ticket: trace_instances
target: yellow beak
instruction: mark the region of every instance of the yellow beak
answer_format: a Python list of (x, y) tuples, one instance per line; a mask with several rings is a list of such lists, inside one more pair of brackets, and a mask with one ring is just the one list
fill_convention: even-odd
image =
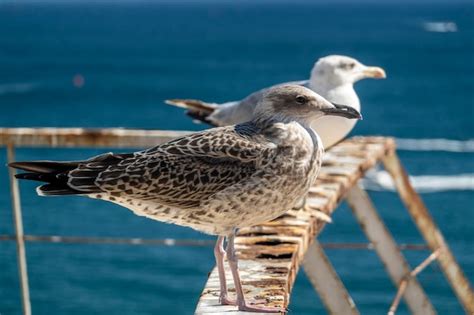
[(366, 67), (363, 71), (364, 76), (368, 78), (375, 78), (379, 79), (386, 78), (386, 75), (385, 70), (379, 67)]

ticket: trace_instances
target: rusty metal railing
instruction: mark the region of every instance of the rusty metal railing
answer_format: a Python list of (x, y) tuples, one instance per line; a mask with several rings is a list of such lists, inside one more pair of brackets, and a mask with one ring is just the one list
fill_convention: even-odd
[[(22, 300), (23, 313), (26, 315), (31, 315), (31, 307), (29, 286), (25, 248), (22, 215), (20, 197), (18, 183), (14, 176), (16, 172), (10, 168), (9, 171), (9, 180), (11, 193), (13, 216), (15, 231), (15, 236), (17, 252), (18, 268)], [(12, 143), (7, 143), (7, 157), (9, 163), (15, 160), (14, 147)]]
[[(397, 294), (390, 310), (393, 314), (402, 296), (415, 314), (421, 313), (415, 309), (426, 309), (426, 305), (418, 307), (417, 298), (427, 302), (424, 293), (417, 288), (415, 275), (427, 265), (427, 261), (411, 272), (399, 250), (429, 250), (434, 253), (430, 256), (430, 262), (436, 258), (467, 314), (474, 314), (474, 296), (472, 289), (423, 203), (411, 186), (394, 150), (389, 150), (380, 158), (385, 167), (391, 174), (402, 199), (408, 209), (427, 244), (396, 244), (389, 233), (384, 232), (385, 227), (364, 191), (357, 186), (347, 186), (344, 194), (337, 197), (331, 203), (334, 208), (342, 198), (346, 197), (358, 220), (371, 243), (311, 243), (311, 239), (305, 241), (312, 245), (307, 248), (307, 262), (299, 261), (304, 264), (305, 270), (311, 281), (322, 298), (329, 312), (336, 314), (347, 306), (353, 315), (357, 313), (355, 306), (350, 303), (351, 299), (340, 280), (325, 256), (323, 250), (332, 249), (350, 249), (375, 250), (387, 266), (387, 270), (398, 289)], [(8, 162), (15, 161), (15, 149), (23, 147), (74, 148), (144, 148), (164, 142), (189, 133), (185, 131), (158, 131), (146, 130), (58, 128), (0, 128), (0, 147), (6, 147)], [(9, 170), (12, 209), (15, 231), (15, 235), (0, 235), (0, 241), (16, 241), (18, 266), (22, 298), (23, 314), (31, 315), (31, 309), (25, 247), (25, 242), (108, 244), (175, 246), (211, 246), (213, 241), (205, 240), (153, 239), (131, 238), (82, 237), (47, 235), (28, 235), (23, 232), (21, 201), (18, 184), (14, 177), (15, 171)], [(329, 283), (334, 284), (331, 291), (328, 286), (320, 286), (321, 281), (318, 277), (322, 269), (328, 271)], [(348, 174), (338, 174), (335, 179), (346, 185), (344, 181)], [(337, 295), (342, 296), (347, 295), (346, 302), (335, 299)], [(245, 245), (250, 248), (252, 240), (260, 238), (250, 237)], [(326, 191), (312, 191), (321, 197)], [(284, 227), (273, 225), (280, 231), (285, 231)], [(289, 221), (290, 225), (295, 223), (287, 218), (282, 221)], [(327, 170), (331, 170), (332, 165), (326, 165)], [(321, 180), (328, 180), (323, 174)], [(265, 228), (258, 233), (265, 234)], [(340, 303), (346, 303), (342, 308)], [(381, 248), (380, 243), (386, 244)], [(337, 146), (333, 151), (337, 153)], [(291, 291), (291, 284), (287, 289)], [(368, 164), (373, 165), (374, 160)]]

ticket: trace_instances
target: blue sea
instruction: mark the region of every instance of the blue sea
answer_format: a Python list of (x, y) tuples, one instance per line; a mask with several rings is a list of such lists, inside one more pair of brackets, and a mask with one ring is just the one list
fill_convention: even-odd
[[(163, 100), (169, 98), (195, 98), (218, 102), (238, 99), (257, 89), (276, 83), (307, 78), (315, 59), (330, 54), (343, 54), (355, 57), (364, 63), (383, 67), (389, 76), (386, 80), (364, 80), (355, 86), (362, 102), (364, 118), (353, 131), (353, 135), (386, 135), (401, 139), (399, 155), (470, 281), (474, 282), (474, 61), (474, 4), (466, 2), (389, 2), (357, 3), (226, 2), (156, 3), (148, 1), (108, 3), (58, 1), (54, 3), (8, 1), (0, 3), (0, 127), (113, 127), (186, 130), (200, 130), (206, 126), (193, 124), (180, 109), (164, 105)], [(212, 247), (179, 247), (26, 243), (33, 314), (191, 314), (214, 262)], [(189, 229), (155, 222), (139, 217), (117, 206), (84, 198), (40, 198), (35, 195), (33, 183), (21, 183), (25, 234), (47, 235), (204, 239), (212, 238)], [(396, 291), (376, 254), (371, 251), (327, 250), (328, 255), (359, 308), (362, 314), (386, 314)], [(395, 193), (389, 187), (373, 185), (379, 187), (369, 192), (388, 226), (399, 243), (422, 243), (421, 237)], [(20, 292), (17, 272), (15, 242), (0, 242), (0, 315), (21, 314)], [(418, 278), (440, 314), (459, 314), (463, 312), (438, 266), (432, 263)], [(367, 242), (346, 204), (342, 204), (320, 237), (320, 242)], [(290, 303), (291, 314), (324, 314), (324, 308), (302, 271), (297, 279)], [(82, 159), (104, 151), (96, 149), (25, 149), (17, 149), (17, 159)], [(0, 234), (14, 234), (6, 167), (0, 167)], [(428, 251), (406, 251), (406, 255), (413, 268), (427, 256)], [(0, 148), (0, 166), (6, 163), (6, 149)], [(402, 304), (397, 314), (408, 314), (407, 307)]]

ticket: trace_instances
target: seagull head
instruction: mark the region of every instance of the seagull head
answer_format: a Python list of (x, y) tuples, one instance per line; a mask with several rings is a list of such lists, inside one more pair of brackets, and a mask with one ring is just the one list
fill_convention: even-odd
[(316, 119), (326, 115), (339, 116), (351, 119), (362, 119), (361, 114), (355, 109), (349, 106), (334, 104), (328, 101), (320, 95), (309, 89), (299, 85), (283, 85), (271, 88), (265, 93), (262, 100), (257, 104), (254, 114), (255, 121), (288, 122), (296, 121), (304, 125), (308, 125)]
[(352, 84), (364, 78), (375, 78), (377, 79), (386, 78), (385, 71), (379, 67), (367, 66), (355, 59), (347, 56), (337, 55), (331, 55), (319, 59), (315, 64), (311, 72), (310, 83), (310, 87), (318, 87), (314, 90), (318, 91), (322, 88), (332, 88), (347, 84)]

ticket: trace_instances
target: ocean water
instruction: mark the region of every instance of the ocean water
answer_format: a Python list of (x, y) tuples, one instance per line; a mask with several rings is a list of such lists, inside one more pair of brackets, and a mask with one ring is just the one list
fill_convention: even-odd
[[(0, 127), (47, 126), (70, 127), (113, 127), (199, 130), (206, 126), (193, 124), (180, 110), (163, 104), (163, 99), (176, 97), (197, 98), (217, 102), (238, 99), (257, 89), (279, 82), (306, 79), (317, 57), (335, 53), (353, 56), (367, 64), (382, 66), (389, 76), (385, 81), (360, 81), (356, 87), (362, 102), (364, 118), (352, 133), (360, 135), (389, 135), (400, 139), (400, 156), (470, 281), (474, 283), (474, 187), (474, 111), (474, 6), (470, 4), (307, 4), (232, 3), (154, 4), (148, 2), (111, 4), (76, 3), (36, 4), (19, 2), (0, 3)], [(33, 314), (191, 314), (214, 261), (211, 247), (182, 247), (50, 244), (27, 243), (27, 254)], [(21, 183), (25, 233), (47, 235), (212, 239), (189, 229), (148, 221), (114, 205), (81, 198), (37, 198), (33, 183)], [(367, 251), (328, 250), (328, 254), (363, 315), (386, 313), (396, 292), (375, 253)], [(370, 194), (398, 242), (423, 242), (400, 202), (381, 172), (375, 172), (369, 182)], [(14, 242), (0, 242), (0, 315), (20, 314), (21, 309)], [(433, 264), (418, 277), (440, 314), (461, 314), (462, 310), (437, 265)], [(347, 207), (343, 204), (321, 236), (321, 242), (366, 242), (365, 238)], [(292, 314), (324, 313), (324, 308), (304, 275), (300, 273), (293, 292), (290, 308)], [(18, 149), (17, 159), (79, 159), (103, 152), (95, 149)], [(0, 177), (0, 234), (13, 234), (6, 167), (1, 167)], [(427, 256), (428, 252), (405, 252), (410, 264), (414, 267)], [(6, 163), (6, 151), (0, 149), (0, 166)], [(83, 78), (82, 87), (73, 85), (74, 76)], [(408, 314), (407, 308), (402, 304), (398, 314)]]

